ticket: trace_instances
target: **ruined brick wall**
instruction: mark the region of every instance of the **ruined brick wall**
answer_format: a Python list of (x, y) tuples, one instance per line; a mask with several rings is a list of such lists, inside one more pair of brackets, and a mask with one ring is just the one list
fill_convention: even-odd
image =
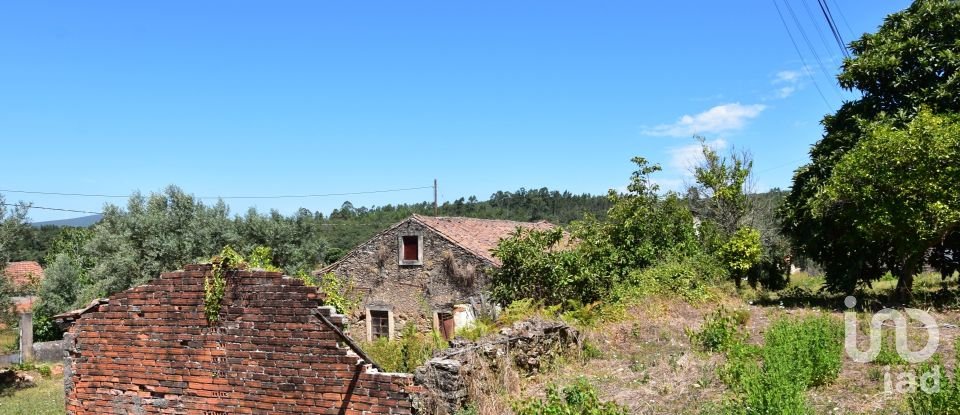
[(409, 375), (378, 373), (340, 342), (336, 332), (317, 317), (319, 302), (316, 291), (295, 279), (263, 271), (229, 272), (220, 321), (210, 325), (204, 315), (203, 276), (210, 271), (209, 266), (188, 266), (186, 271), (165, 273), (157, 280), (110, 297), (109, 303), (81, 316), (67, 333), (66, 395), (67, 414), (321, 414), (411, 414), (409, 392), (414, 389)]
[[(349, 326), (348, 333), (355, 339), (366, 339), (366, 327), (363, 321), (365, 307), (373, 305), (389, 305), (393, 311), (395, 331), (410, 323), (416, 324), (421, 331), (433, 330), (433, 311), (449, 308), (450, 304), (463, 303), (480, 305), (482, 291), (489, 285), (485, 272), (491, 265), (459, 246), (438, 235), (430, 229), (413, 220), (407, 220), (398, 226), (376, 236), (358, 247), (328, 270), (340, 277), (349, 280), (361, 296), (361, 304), (350, 313), (351, 321), (360, 323)], [(422, 265), (399, 265), (399, 238), (403, 235), (422, 235)], [(454, 278), (444, 269), (443, 260), (444, 255), (452, 255), (461, 269), (473, 269), (477, 271), (472, 280), (464, 281)]]

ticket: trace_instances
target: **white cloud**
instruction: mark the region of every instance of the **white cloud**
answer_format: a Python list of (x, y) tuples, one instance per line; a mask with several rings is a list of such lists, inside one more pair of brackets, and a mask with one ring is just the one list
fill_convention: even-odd
[(697, 134), (717, 133), (728, 132), (742, 129), (748, 120), (756, 117), (767, 107), (761, 104), (743, 105), (738, 102), (716, 106), (698, 114), (682, 116), (677, 122), (670, 124), (663, 124), (650, 128), (645, 128), (642, 133), (646, 135), (657, 136), (687, 137)]
[(792, 95), (803, 88), (804, 84), (804, 77), (811, 75), (811, 69), (808, 65), (794, 70), (783, 70), (776, 73), (771, 83), (776, 88), (773, 92), (773, 96), (778, 99), (784, 99)]
[(793, 84), (797, 83), (800, 79), (802, 72), (798, 70), (785, 70), (777, 73), (773, 82), (774, 84), (781, 83), (789, 83)]
[[(700, 163), (703, 159), (701, 144), (698, 142), (693, 144), (671, 148), (667, 150), (670, 157), (669, 166), (671, 170), (675, 171), (687, 176), (691, 176), (693, 168)], [(723, 139), (717, 139), (704, 143), (709, 147), (718, 151), (727, 148), (728, 142)]]
[(787, 86), (777, 89), (775, 93), (777, 98), (783, 99), (788, 97), (794, 93), (797, 89), (797, 87), (793, 86)]

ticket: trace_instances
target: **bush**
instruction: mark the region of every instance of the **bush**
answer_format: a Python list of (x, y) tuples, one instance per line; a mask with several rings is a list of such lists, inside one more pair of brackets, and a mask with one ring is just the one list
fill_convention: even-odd
[(627, 408), (614, 402), (602, 402), (597, 395), (597, 391), (585, 378), (581, 377), (573, 384), (560, 390), (555, 385), (548, 388), (546, 400), (535, 399), (529, 399), (515, 403), (514, 410), (517, 415), (624, 415), (629, 413)]
[(750, 315), (743, 311), (732, 312), (721, 307), (706, 319), (702, 328), (698, 331), (690, 334), (691, 342), (700, 346), (705, 350), (715, 352), (728, 350), (733, 346), (745, 341), (746, 336), (743, 331), (743, 327)]
[(835, 380), (839, 373), (842, 364), (844, 331), (841, 324), (827, 316), (814, 316), (796, 320), (781, 320), (774, 323), (766, 334), (763, 355), (765, 369), (783, 367), (800, 383), (807, 387), (823, 385)]
[(602, 291), (599, 281), (582, 271), (581, 257), (575, 252), (561, 249), (564, 233), (560, 228), (544, 231), (518, 229), (506, 239), (501, 240), (494, 252), (495, 256), (502, 261), (502, 266), (494, 271), (491, 277), (492, 294), (494, 299), (502, 304), (509, 304), (515, 301), (525, 299), (536, 299), (547, 304), (561, 304), (570, 299), (576, 299), (586, 303), (600, 299)]
[[(938, 354), (934, 358), (920, 365), (914, 374), (919, 383), (926, 373), (935, 373), (939, 378), (939, 389), (925, 391), (919, 388), (908, 395), (907, 400), (911, 413), (916, 415), (927, 414), (948, 414), (953, 415), (960, 414), (960, 360), (956, 360), (952, 379), (947, 376), (947, 372), (943, 366), (942, 360)], [(956, 356), (960, 359), (960, 340), (954, 344)], [(932, 385), (932, 380), (926, 384)]]
[(764, 346), (758, 347), (735, 342), (728, 347), (727, 362), (721, 371), (721, 377), (741, 398), (738, 408), (730, 413), (758, 414), (808, 414), (813, 413), (806, 400), (806, 390), (810, 387), (826, 384), (836, 379), (841, 366), (843, 353), (843, 328), (839, 323), (825, 316), (815, 316), (796, 320), (781, 320), (774, 323), (767, 332)]
[(386, 338), (380, 338), (362, 345), (363, 350), (384, 370), (389, 372), (412, 373), (415, 368), (421, 365), (432, 356), (435, 351), (445, 349), (448, 345), (439, 333), (435, 332), (425, 333), (418, 333), (414, 324), (408, 324), (402, 329), (398, 338), (392, 341)]

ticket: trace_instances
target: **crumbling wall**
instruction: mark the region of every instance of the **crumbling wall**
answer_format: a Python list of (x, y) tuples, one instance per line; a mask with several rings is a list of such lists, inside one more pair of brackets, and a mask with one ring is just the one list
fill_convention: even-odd
[(68, 356), (65, 371), (67, 414), (201, 414), (205, 415), (334, 413), (347, 414), (412, 414), (409, 392), (419, 388), (412, 386), (410, 375), (380, 373), (351, 350), (336, 326), (343, 316), (330, 315), (325, 323), (316, 291), (298, 280), (270, 272), (247, 271), (229, 272), (219, 321), (211, 324), (205, 319), (203, 277), (210, 272), (210, 266), (189, 266), (183, 271), (162, 274), (159, 279), (116, 295), (79, 318), (65, 336)]
[(415, 397), (415, 405), (422, 414), (454, 414), (470, 400), (484, 394), (496, 393), (492, 389), (509, 386), (511, 375), (527, 375), (542, 372), (553, 359), (570, 350), (578, 350), (581, 343), (580, 334), (576, 329), (564, 323), (538, 320), (516, 322), (512, 327), (502, 329), (498, 335), (475, 342), (458, 340), (449, 348), (437, 355), (415, 370), (414, 380), (417, 385), (423, 386), (424, 390)]

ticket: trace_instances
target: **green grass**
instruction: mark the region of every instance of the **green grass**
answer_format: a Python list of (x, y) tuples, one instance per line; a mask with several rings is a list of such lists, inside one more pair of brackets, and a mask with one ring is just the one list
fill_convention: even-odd
[(36, 387), (12, 391), (8, 390), (0, 393), (0, 414), (9, 415), (56, 415), (65, 413), (63, 382), (63, 376), (55, 376), (51, 378), (42, 378), (36, 376)]
[(13, 352), (17, 351), (19, 347), (18, 340), (18, 330), (15, 326), (11, 328), (6, 328), (0, 329), (0, 353), (6, 353)]

